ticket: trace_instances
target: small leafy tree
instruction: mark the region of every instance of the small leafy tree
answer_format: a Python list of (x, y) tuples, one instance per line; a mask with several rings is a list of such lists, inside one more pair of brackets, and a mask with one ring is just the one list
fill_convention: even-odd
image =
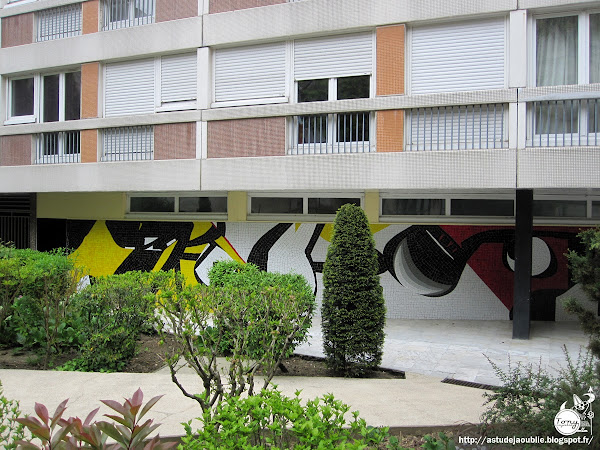
[[(583, 255), (571, 250), (567, 255), (568, 259), (573, 281), (580, 284), (583, 290), (593, 302), (600, 303), (600, 228), (583, 231), (578, 235), (584, 247)], [(600, 358), (600, 319), (597, 314), (584, 308), (578, 301), (572, 298), (565, 301), (565, 309), (569, 312), (577, 315), (582, 325), (583, 330), (589, 335), (590, 339), (589, 348), (591, 352), (596, 358)], [(598, 377), (600, 377), (600, 361), (596, 368)]]
[[(254, 287), (186, 285), (180, 272), (170, 271), (156, 295), (157, 305), (157, 329), (163, 334), (172, 333), (176, 343), (175, 353), (166, 357), (172, 380), (184, 395), (197, 401), (204, 412), (209, 412), (227, 396), (238, 396), (245, 392), (253, 396), (256, 376), (259, 369), (264, 380), (262, 387), (267, 388), (277, 367), (293, 346), (305, 339), (307, 329), (310, 325), (315, 302), (314, 297), (306, 280), (297, 284), (285, 282), (287, 276), (278, 277), (279, 283), (268, 285), (260, 283)], [(177, 375), (181, 359), (199, 375), (204, 390), (200, 394), (190, 393), (180, 382)], [(229, 342), (228, 368), (218, 360), (225, 340)]]
[(324, 285), (322, 315), (322, 326), (324, 342), (324, 350), (328, 365), (337, 372), (349, 376), (360, 376), (380, 364), (383, 351), (385, 316), (385, 303), (378, 273), (378, 255), (366, 215), (360, 207), (347, 203), (338, 210), (334, 223), (332, 239), (328, 249), (323, 271), (323, 281)]

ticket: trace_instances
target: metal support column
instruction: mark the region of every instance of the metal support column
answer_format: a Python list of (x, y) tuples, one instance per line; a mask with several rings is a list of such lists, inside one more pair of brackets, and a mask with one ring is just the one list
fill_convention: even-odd
[(513, 339), (529, 339), (530, 329), (530, 312), (532, 250), (533, 218), (533, 190), (516, 190), (515, 246), (514, 253), (515, 257), (514, 280), (513, 330)]

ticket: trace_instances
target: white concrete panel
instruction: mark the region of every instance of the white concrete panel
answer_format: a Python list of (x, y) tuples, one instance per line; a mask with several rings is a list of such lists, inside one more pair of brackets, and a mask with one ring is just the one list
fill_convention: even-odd
[(197, 48), (202, 46), (202, 17), (189, 18), (95, 33), (74, 37), (0, 49), (0, 74), (11, 74), (77, 65), (82, 63), (98, 61), (110, 61), (178, 51)]
[(146, 161), (99, 163), (67, 164), (0, 167), (0, 192), (89, 192), (140, 191), (173, 191), (200, 190), (200, 160), (167, 160), (165, 161)]
[(600, 162), (600, 147), (581, 147), (571, 148), (527, 148), (518, 152), (518, 188), (597, 188), (599, 184)]
[(251, 191), (270, 190), (385, 189), (460, 189), (515, 188), (516, 162), (515, 150), (490, 150), (422, 152), (332, 155), (315, 155), (272, 157), (207, 159), (202, 162), (202, 190), (247, 190)]
[(509, 88), (518, 88), (526, 86), (527, 78), (527, 71), (523, 69), (527, 67), (527, 13), (524, 9), (510, 12), (509, 29), (509, 46), (508, 53), (509, 57), (508, 66), (508, 72), (509, 76), (508, 83)]
[[(280, 4), (267, 7), (248, 9), (226, 13), (207, 15), (204, 20), (204, 41), (206, 46), (227, 45), (232, 43), (279, 39), (293, 37), (314, 35), (324, 33), (328, 34), (350, 30), (367, 29), (380, 25), (437, 19), (450, 19), (454, 17), (468, 15), (486, 15), (501, 13), (516, 9), (517, 0), (482, 0), (466, 2), (459, 0), (398, 0), (394, 1), (380, 0), (365, 1), (361, 0), (308, 0), (304, 1)], [(255, 26), (261, 23), (269, 23), (268, 27)]]

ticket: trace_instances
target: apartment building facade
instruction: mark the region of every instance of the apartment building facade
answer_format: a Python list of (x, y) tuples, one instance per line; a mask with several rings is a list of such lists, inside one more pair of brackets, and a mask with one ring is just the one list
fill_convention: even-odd
[[(363, 206), (369, 218), (380, 254), (380, 272), (390, 318), (510, 320), (521, 304), (523, 320), (570, 320), (560, 305), (563, 298), (579, 293), (570, 281), (564, 252), (577, 246), (577, 231), (600, 223), (600, 2), (569, 0), (295, 0), (2, 0), (0, 66), (0, 238), (46, 249), (64, 245), (77, 250), (78, 260), (95, 276), (132, 270), (180, 269), (190, 281), (203, 282), (213, 261), (226, 258), (255, 263), (265, 270), (302, 272), (320, 296), (322, 267), (336, 209), (347, 201)], [(515, 256), (515, 240), (520, 241), (525, 256)]]

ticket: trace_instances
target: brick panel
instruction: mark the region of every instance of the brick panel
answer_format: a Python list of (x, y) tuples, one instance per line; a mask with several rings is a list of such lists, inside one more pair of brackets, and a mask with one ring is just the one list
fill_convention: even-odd
[(209, 14), (238, 10), (271, 5), (277, 4), (286, 3), (286, 0), (210, 0), (209, 7)]
[(209, 122), (207, 141), (209, 158), (256, 156), (276, 156), (285, 155), (285, 127), (286, 121), (284, 117), (269, 118), (234, 120)]
[(376, 34), (377, 42), (377, 95), (391, 95), (404, 94), (405, 74), (405, 25), (394, 25), (377, 28)]
[(99, 0), (93, 0), (82, 3), (82, 34), (87, 34), (94, 33), (99, 31)]
[(2, 18), (1, 27), (2, 25), (2, 48), (28, 44), (33, 43), (34, 39), (33, 31), (34, 19), (34, 14), (31, 13), (6, 17)]
[(400, 110), (392, 110), (388, 111), (377, 111), (377, 152), (399, 152), (403, 150), (404, 128), (404, 111)]
[(161, 22), (197, 16), (198, 14), (198, 0), (179, 0), (175, 1), (171, 0), (157, 0), (156, 7), (156, 22)]
[(81, 152), (81, 162), (83, 163), (98, 162), (97, 152), (98, 134), (97, 130), (93, 129), (91, 130), (83, 130), (80, 132)]
[(16, 135), (14, 136), (3, 136), (0, 140), (0, 166), (11, 166), (30, 165), (32, 157), (32, 135)]
[(99, 63), (94, 63), (82, 64), (81, 69), (81, 118), (93, 118), (98, 117), (98, 91), (99, 69)]
[(184, 123), (158, 125), (154, 127), (154, 160), (180, 159), (196, 159), (196, 122)]

